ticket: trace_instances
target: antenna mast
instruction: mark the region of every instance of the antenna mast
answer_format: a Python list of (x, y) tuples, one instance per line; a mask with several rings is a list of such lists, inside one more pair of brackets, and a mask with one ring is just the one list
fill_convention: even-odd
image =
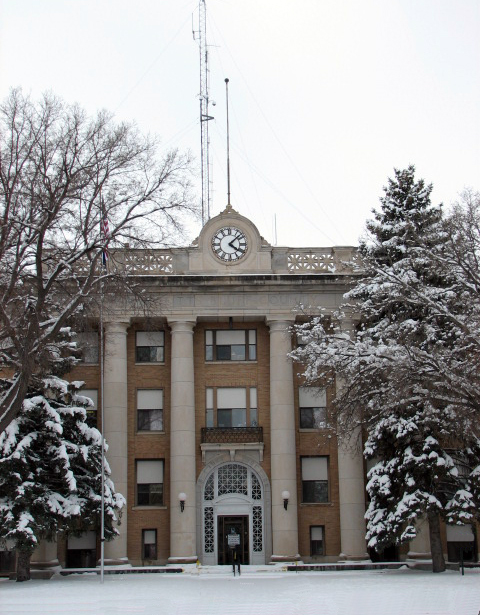
[(210, 194), (211, 190), (209, 149), (210, 142), (209, 135), (208, 122), (214, 118), (209, 115), (209, 90), (208, 85), (209, 79), (208, 56), (208, 50), (206, 38), (206, 4), (205, 0), (199, 0), (199, 28), (197, 32), (193, 31), (194, 40), (198, 38), (200, 62), (200, 116), (201, 138), (201, 170), (202, 192), (202, 225), (206, 223), (210, 217)]

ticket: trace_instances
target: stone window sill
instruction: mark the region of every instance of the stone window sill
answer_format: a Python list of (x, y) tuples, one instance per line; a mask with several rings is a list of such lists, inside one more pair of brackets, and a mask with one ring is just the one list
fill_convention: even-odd
[(299, 506), (304, 507), (321, 506), (325, 507), (334, 505), (334, 502), (308, 502), (310, 503), (305, 502), (301, 502)]
[(157, 435), (166, 435), (166, 433), (163, 429), (162, 431), (158, 430), (142, 430), (138, 431), (137, 429), (136, 434), (137, 435), (146, 435), (150, 436)]
[(256, 364), (259, 362), (256, 360), (231, 360), (215, 361), (205, 360), (205, 364), (208, 365), (217, 365), (242, 364), (249, 365)]
[(299, 428), (299, 433), (315, 433), (328, 431), (329, 429), (326, 425), (325, 427), (319, 428)]
[(164, 360), (163, 362), (135, 362), (135, 366), (163, 366), (166, 364)]

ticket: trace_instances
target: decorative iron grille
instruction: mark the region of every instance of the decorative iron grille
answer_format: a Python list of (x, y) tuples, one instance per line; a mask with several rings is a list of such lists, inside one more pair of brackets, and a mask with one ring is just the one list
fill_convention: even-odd
[(248, 473), (246, 468), (238, 464), (227, 464), (219, 468), (218, 473), (218, 496), (234, 493), (246, 495), (248, 494), (247, 481)]
[(262, 506), (253, 506), (253, 551), (256, 553), (262, 552), (263, 548), (262, 527)]
[(214, 533), (214, 511), (213, 507), (206, 507), (204, 510), (204, 547), (205, 553), (214, 553)]
[(255, 443), (263, 442), (263, 427), (209, 427), (201, 429), (201, 443)]
[(214, 474), (212, 473), (207, 480), (205, 484), (205, 489), (204, 498), (206, 501), (213, 500), (214, 498)]
[(262, 496), (261, 487), (260, 483), (257, 477), (252, 472), (252, 499), (255, 500), (261, 500)]

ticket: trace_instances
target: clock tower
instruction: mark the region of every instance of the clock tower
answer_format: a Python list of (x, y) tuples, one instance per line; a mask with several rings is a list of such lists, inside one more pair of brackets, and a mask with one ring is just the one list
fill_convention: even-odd
[(272, 246), (262, 237), (254, 224), (249, 219), (239, 214), (229, 203), (223, 212), (208, 221), (202, 229), (199, 236), (193, 243), (189, 250), (189, 270), (196, 273), (200, 271), (233, 275), (239, 273), (272, 273)]

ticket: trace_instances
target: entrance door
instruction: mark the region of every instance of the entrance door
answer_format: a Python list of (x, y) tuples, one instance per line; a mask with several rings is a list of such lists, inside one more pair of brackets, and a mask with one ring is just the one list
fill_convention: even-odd
[(230, 537), (230, 542), (228, 537), (234, 535), (239, 535), (240, 541), (237, 551), (237, 555), (240, 559), (240, 563), (245, 565), (249, 564), (248, 515), (240, 516), (218, 516), (218, 538), (217, 542), (218, 546), (218, 565), (232, 564), (232, 551), (229, 543), (235, 542)]

